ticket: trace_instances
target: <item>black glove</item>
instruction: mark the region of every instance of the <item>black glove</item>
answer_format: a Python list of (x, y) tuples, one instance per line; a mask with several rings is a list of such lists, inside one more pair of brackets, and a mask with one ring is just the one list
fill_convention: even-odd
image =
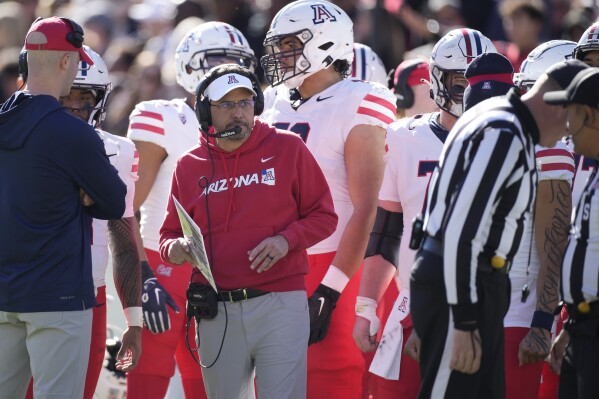
[(326, 286), (327, 285), (320, 284), (314, 292), (308, 299), (310, 322), (310, 330), (309, 345), (320, 341), (324, 339), (328, 329), (330, 322), (333, 309), (336, 307), (336, 303), (340, 296), (339, 292)]
[(162, 333), (167, 331), (171, 328), (170, 323), (170, 317), (167, 309), (167, 305), (171, 307), (175, 312), (179, 313), (179, 308), (171, 296), (159, 283), (151, 270), (147, 262), (142, 261), (142, 276), (143, 280), (142, 297), (142, 306), (144, 323), (149, 330), (154, 333)]

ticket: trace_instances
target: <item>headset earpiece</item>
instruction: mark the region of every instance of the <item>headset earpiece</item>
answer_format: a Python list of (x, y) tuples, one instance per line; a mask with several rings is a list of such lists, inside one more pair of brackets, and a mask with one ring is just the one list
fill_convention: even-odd
[(409, 62), (399, 74), (397, 81), (394, 87), (395, 93), (397, 98), (396, 103), (398, 109), (406, 109), (411, 108), (414, 104), (414, 93), (412, 89), (408, 84), (408, 79), (410, 75), (423, 61), (419, 60), (414, 60)]
[(197, 118), (200, 123), (202, 131), (207, 132), (209, 127), (212, 123), (211, 109), (210, 100), (204, 96), (204, 92), (213, 81), (220, 77), (228, 74), (237, 73), (250, 79), (253, 88), (256, 94), (254, 98), (254, 115), (258, 116), (264, 111), (264, 96), (257, 78), (255, 74), (245, 67), (240, 66), (239, 69), (230, 69), (230, 67), (222, 69), (217, 68), (204, 75), (200, 81), (196, 90), (196, 98), (195, 109)]
[(72, 31), (67, 33), (66, 40), (76, 48), (81, 48), (83, 44), (84, 40), (84, 33), (82, 27), (74, 21), (68, 18), (61, 17), (60, 19), (70, 24)]
[(20, 52), (18, 62), (18, 71), (19, 73), (22, 77), (25, 82), (27, 81), (28, 73), (27, 52), (28, 51), (24, 49)]

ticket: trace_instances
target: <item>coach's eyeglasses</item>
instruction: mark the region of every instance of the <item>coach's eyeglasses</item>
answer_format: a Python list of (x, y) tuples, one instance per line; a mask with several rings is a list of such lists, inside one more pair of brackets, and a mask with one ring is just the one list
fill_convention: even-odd
[(219, 108), (220, 110), (227, 111), (233, 111), (236, 105), (240, 107), (244, 111), (254, 107), (254, 100), (245, 99), (237, 102), (229, 101), (225, 101), (219, 104), (211, 104), (211, 106)]

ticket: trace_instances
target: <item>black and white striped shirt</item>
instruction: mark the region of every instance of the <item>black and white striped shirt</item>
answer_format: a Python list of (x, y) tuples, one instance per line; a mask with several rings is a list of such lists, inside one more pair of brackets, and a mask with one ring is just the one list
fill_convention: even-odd
[(583, 301), (590, 302), (599, 300), (599, 173), (595, 172), (589, 180), (573, 213), (573, 226), (564, 258), (562, 270), (562, 296), (565, 302), (576, 305)]
[(424, 222), (427, 234), (443, 242), (444, 275), (448, 302), (452, 307), (455, 321), (476, 320), (475, 305), (477, 301), (476, 276), (479, 256), (489, 259), (496, 255), (510, 261), (518, 250), (523, 230), (526, 214), (530, 209), (534, 199), (537, 181), (534, 146), (539, 140), (539, 132), (532, 115), (513, 90), (506, 98), (487, 101), (483, 107), (475, 107), (460, 118), (452, 130), (445, 144), (440, 162), (431, 179)]

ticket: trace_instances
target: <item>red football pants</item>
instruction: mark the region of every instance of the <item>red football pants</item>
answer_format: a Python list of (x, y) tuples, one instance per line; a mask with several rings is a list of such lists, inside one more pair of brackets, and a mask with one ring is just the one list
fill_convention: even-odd
[[(307, 399), (319, 399), (323, 398), (332, 399), (361, 399), (363, 375), (365, 370), (364, 359), (361, 352), (355, 343), (352, 335), (355, 322), (355, 304), (358, 291), (361, 272), (361, 269), (353, 276), (345, 288), (332, 314), (331, 323), (325, 338), (321, 341), (308, 347), (308, 370)], [(310, 296), (320, 283), (332, 262), (335, 253), (309, 255), (310, 270), (306, 278), (306, 284), (307, 294)]]
[[(403, 354), (403, 349), (412, 331), (411, 320), (409, 317), (401, 323), (404, 325), (400, 369), (400, 378), (397, 380), (388, 380), (377, 375), (368, 372), (365, 373), (363, 399), (416, 399), (420, 386), (420, 371), (418, 363), (407, 356)], [(384, 296), (381, 302), (385, 304), (382, 310), (380, 303), (377, 307), (377, 314), (381, 321), (381, 326), (379, 330), (378, 339), (380, 340), (384, 326), (394, 305), (398, 295), (397, 287), (394, 280), (386, 291)], [(375, 352), (372, 352), (364, 355), (370, 355), (366, 359), (368, 369)], [(410, 319), (409, 323), (403, 324), (408, 319)]]
[(521, 342), (531, 329), (523, 327), (506, 327), (504, 331), (505, 353), (504, 357), (505, 363), (506, 399), (537, 399), (538, 395), (542, 369), (545, 362), (541, 361), (536, 363), (519, 366), (518, 356), (519, 346)]
[[(170, 379), (174, 375), (175, 361), (180, 372), (186, 399), (205, 399), (206, 395), (203, 384), (201, 368), (195, 361), (186, 346), (186, 292), (191, 276), (191, 265), (174, 266), (163, 262), (160, 258), (159, 253), (145, 248), (148, 261), (158, 281), (162, 286), (173, 298), (179, 308), (179, 314), (168, 307), (171, 326), (169, 331), (159, 334), (154, 334), (144, 327), (142, 333), (142, 354), (136, 368), (127, 374), (127, 399), (163, 399), (167, 391)], [(188, 335), (191, 348), (195, 348), (195, 324), (192, 319)], [(196, 356), (198, 351), (193, 351)]]

